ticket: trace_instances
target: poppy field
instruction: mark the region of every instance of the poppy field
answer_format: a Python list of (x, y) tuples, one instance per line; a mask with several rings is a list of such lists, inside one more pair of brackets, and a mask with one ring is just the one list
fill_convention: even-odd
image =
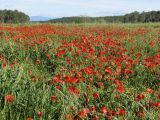
[(1, 24), (0, 27), (0, 120), (142, 120), (156, 120), (160, 119), (160, 25), (157, 27), (140, 26), (119, 25), (94, 25), (54, 24), (20, 25), (9, 25)]

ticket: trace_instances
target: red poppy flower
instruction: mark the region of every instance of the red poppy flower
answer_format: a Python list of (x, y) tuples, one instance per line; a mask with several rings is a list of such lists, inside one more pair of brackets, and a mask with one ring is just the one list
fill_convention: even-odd
[(66, 82), (74, 84), (78, 81), (78, 79), (73, 77), (67, 76), (65, 77), (66, 81)]
[(93, 68), (91, 67), (86, 68), (84, 69), (84, 73), (88, 75), (92, 75), (94, 72)]
[(145, 115), (143, 111), (139, 111), (135, 114), (139, 117), (142, 118), (144, 118)]
[(40, 60), (38, 58), (35, 62), (36, 65), (40, 64)]
[(154, 92), (154, 90), (150, 88), (147, 88), (147, 92), (150, 93)]
[(78, 111), (78, 115), (82, 118), (88, 117), (87, 116), (89, 112), (90, 111), (86, 108), (82, 109), (79, 113)]
[(35, 114), (39, 117), (42, 117), (43, 116), (43, 112), (39, 111)]
[(120, 81), (116, 79), (114, 82), (116, 85), (117, 83), (117, 88), (118, 92), (123, 93), (124, 92), (123, 83)]
[(155, 102), (149, 101), (149, 105), (152, 107), (155, 107), (160, 108), (160, 102)]
[(99, 120), (99, 116), (95, 115), (92, 117), (92, 120)]
[(80, 94), (79, 90), (76, 88), (72, 86), (69, 86), (68, 91), (71, 92), (78, 94)]
[(111, 75), (112, 73), (112, 69), (108, 67), (108, 68), (105, 69), (105, 71), (106, 73)]
[(33, 120), (33, 118), (29, 117), (28, 116), (27, 120)]
[(117, 114), (122, 116), (126, 114), (126, 110), (122, 109), (118, 109)]
[(108, 109), (104, 104), (100, 110), (100, 111), (102, 114), (106, 114), (110, 111)]
[(3, 70), (5, 67), (6, 69), (6, 67), (8, 63), (5, 61), (4, 61), (2, 65)]
[(104, 89), (104, 84), (102, 82), (98, 82), (98, 86), (103, 89)]
[(138, 101), (143, 100), (145, 97), (143, 93), (142, 93), (138, 95), (137, 94), (136, 99)]
[(99, 94), (95, 92), (94, 91), (93, 96), (96, 100), (97, 99), (99, 98)]
[(73, 120), (72, 116), (70, 115), (72, 114), (67, 114), (66, 116), (65, 114), (65, 119), (68, 120)]
[(107, 116), (107, 120), (113, 120), (113, 116), (109, 116), (111, 115)]
[(6, 94), (5, 99), (7, 103), (12, 103), (14, 100), (14, 96), (12, 95), (7, 95)]
[(53, 83), (60, 83), (64, 84), (64, 81), (60, 79), (61, 76), (59, 74), (55, 76), (52, 80)]
[(58, 99), (58, 97), (56, 96), (51, 96), (51, 100), (54, 101)]
[(96, 111), (96, 107), (94, 106), (93, 106), (89, 108), (90, 112), (95, 112)]
[(49, 59), (51, 59), (51, 55), (49, 54), (48, 54), (45, 56)]
[(86, 99), (87, 97), (87, 93), (84, 93), (83, 95)]
[(55, 86), (55, 88), (61, 91), (62, 89), (62, 87), (60, 86)]

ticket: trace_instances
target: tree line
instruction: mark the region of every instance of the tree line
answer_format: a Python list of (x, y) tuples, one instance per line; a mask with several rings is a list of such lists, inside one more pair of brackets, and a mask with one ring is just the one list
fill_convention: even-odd
[(58, 23), (82, 23), (86, 22), (90, 23), (94, 22), (103, 23), (138, 23), (155, 22), (160, 22), (160, 11), (156, 11), (144, 12), (140, 13), (136, 11), (129, 14), (126, 14), (122, 16), (113, 16), (97, 17), (89, 17), (85, 16), (71, 17), (66, 17), (55, 19), (50, 20), (47, 22)]
[(22, 23), (29, 22), (30, 19), (29, 16), (24, 13), (17, 10), (12, 11), (14, 10), (0, 10), (0, 23)]
[[(160, 11), (156, 11), (144, 12), (140, 13), (136, 11), (122, 16), (114, 16), (96, 17), (81, 16), (71, 17), (66, 17), (54, 19), (48, 21), (44, 21), (44, 22), (59, 23), (86, 23), (84, 22), (91, 23), (124, 23), (138, 23), (155, 22), (160, 22)], [(29, 16), (24, 13), (17, 10), (0, 10), (0, 23), (22, 23), (29, 22), (30, 19)]]

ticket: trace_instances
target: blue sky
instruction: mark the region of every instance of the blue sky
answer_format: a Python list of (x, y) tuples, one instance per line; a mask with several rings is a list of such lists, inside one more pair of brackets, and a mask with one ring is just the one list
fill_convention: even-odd
[(12, 10), (16, 9), (24, 12), (30, 16), (43, 16), (55, 18), (55, 17), (72, 16), (86, 15), (87, 16), (102, 16), (115, 15), (119, 15), (135, 11), (141, 11), (160, 10), (160, 0), (0, 0), (0, 9), (12, 9)]

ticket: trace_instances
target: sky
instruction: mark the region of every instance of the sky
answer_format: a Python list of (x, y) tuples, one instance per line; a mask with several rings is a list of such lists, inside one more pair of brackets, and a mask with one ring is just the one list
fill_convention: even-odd
[(54, 18), (72, 16), (103, 16), (122, 15), (135, 11), (140, 11), (138, 12), (156, 10), (160, 10), (160, 0), (0, 0), (0, 9), (9, 9), (14, 10), (16, 9), (20, 11), (24, 12), (30, 16), (42, 16)]

